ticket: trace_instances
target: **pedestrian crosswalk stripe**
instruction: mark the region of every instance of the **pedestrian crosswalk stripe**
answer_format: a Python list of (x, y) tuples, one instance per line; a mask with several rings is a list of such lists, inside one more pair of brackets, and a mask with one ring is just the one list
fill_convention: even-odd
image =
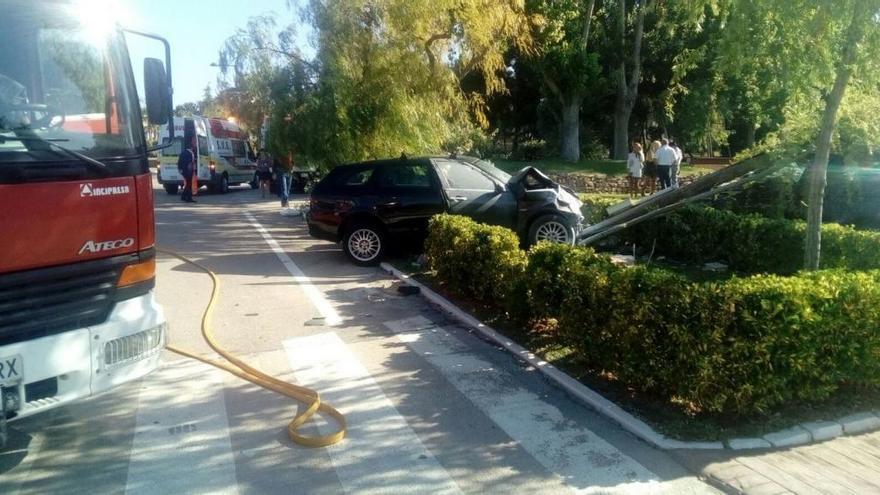
[(230, 494), (238, 493), (234, 461), (223, 391), (224, 372), (194, 361), (187, 360), (164, 365), (140, 384), (136, 429), (133, 439), (126, 486), (126, 494), (150, 494), (197, 493)]
[(400, 340), (438, 369), (445, 378), (534, 458), (548, 470), (560, 476), (563, 482), (577, 493), (687, 493), (711, 490), (694, 478), (683, 478), (661, 483), (656, 475), (594, 433), (563, 415), (558, 409), (519, 385), (519, 381), (508, 373), (468, 351), (462, 342), (445, 329), (435, 326), (426, 318), (419, 316), (405, 320), (386, 322), (386, 326), (397, 334)]
[(301, 384), (320, 390), (322, 399), (331, 403), (347, 416), (349, 426), (348, 435), (342, 443), (327, 448), (345, 493), (370, 494), (458, 494), (460, 490), (445, 470), (423, 444), (368, 372), (337, 334), (331, 332), (311, 336), (285, 340), (284, 346), (297, 379)]

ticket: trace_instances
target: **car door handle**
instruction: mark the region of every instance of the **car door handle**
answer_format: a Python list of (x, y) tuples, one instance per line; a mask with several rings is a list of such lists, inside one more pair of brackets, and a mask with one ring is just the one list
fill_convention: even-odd
[(463, 196), (453, 196), (449, 198), (453, 203), (457, 203), (465, 201), (467, 201), (468, 198)]
[(400, 206), (400, 203), (399, 198), (392, 198), (388, 201), (383, 203), (379, 203), (375, 206), (378, 208), (388, 208)]

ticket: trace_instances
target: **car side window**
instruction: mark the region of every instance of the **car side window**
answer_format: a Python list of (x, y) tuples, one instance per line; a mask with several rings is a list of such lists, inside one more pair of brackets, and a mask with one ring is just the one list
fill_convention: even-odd
[(203, 136), (198, 136), (199, 156), (209, 156), (209, 146), (207, 138)]
[(427, 163), (408, 163), (406, 164), (398, 164), (385, 166), (379, 180), (380, 187), (385, 188), (406, 188), (431, 189), (431, 181), (429, 167)]
[(461, 162), (453, 160), (435, 160), (438, 171), (445, 188), (452, 189), (482, 191), (495, 191), (496, 187), (496, 183), (476, 168)]
[(367, 184), (371, 179), (374, 169), (372, 168), (362, 168), (358, 169), (353, 169), (349, 171), (346, 171), (340, 175), (336, 182), (339, 186), (362, 186)]

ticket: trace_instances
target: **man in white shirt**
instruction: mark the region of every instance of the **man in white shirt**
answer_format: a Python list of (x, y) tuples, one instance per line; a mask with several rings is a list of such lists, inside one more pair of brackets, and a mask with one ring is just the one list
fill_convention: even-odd
[(683, 153), (681, 149), (675, 141), (670, 141), (670, 146), (676, 154), (676, 160), (672, 167), (671, 172), (671, 181), (672, 185), (678, 185), (678, 179), (683, 159)]
[(660, 148), (656, 154), (656, 159), (658, 167), (658, 177), (660, 181), (661, 189), (665, 189), (671, 186), (671, 170), (677, 159), (677, 156), (673, 148), (669, 146), (669, 141), (666, 139), (662, 139)]

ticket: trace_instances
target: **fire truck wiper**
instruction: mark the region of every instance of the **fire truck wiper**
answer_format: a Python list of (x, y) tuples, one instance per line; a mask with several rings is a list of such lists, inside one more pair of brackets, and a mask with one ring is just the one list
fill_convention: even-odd
[(85, 163), (95, 170), (105, 173), (108, 169), (107, 165), (101, 162), (76, 151), (66, 148), (56, 143), (56, 141), (68, 141), (66, 140), (58, 140), (46, 139), (36, 136), (8, 136), (0, 135), (0, 144), (10, 141), (16, 141), (24, 143), (39, 143), (44, 144), (53, 150), (60, 151)]

